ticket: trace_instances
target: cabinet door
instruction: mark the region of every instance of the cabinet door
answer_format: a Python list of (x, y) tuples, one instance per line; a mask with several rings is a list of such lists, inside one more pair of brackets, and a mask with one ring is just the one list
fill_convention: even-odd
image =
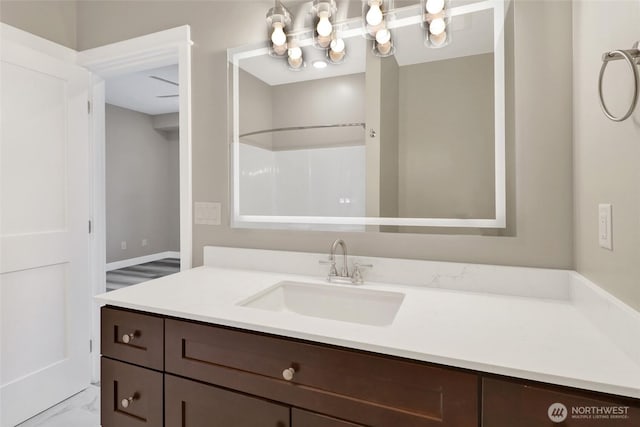
[(101, 361), (101, 426), (106, 427), (162, 427), (163, 407), (163, 374), (158, 372), (103, 357)]
[(544, 386), (534, 383), (526, 384), (490, 378), (483, 378), (482, 427), (541, 427), (545, 426), (584, 427), (635, 427), (640, 425), (640, 403), (633, 399), (616, 398), (592, 393), (584, 393), (558, 387)]
[(364, 427), (364, 426), (326, 416), (295, 408), (293, 408), (291, 413), (292, 427)]
[(165, 374), (165, 427), (290, 427), (290, 408), (264, 400), (206, 385)]

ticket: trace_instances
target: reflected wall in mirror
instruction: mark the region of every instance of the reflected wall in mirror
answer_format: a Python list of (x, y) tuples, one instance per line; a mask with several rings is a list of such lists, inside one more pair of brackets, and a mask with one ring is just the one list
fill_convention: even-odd
[(334, 25), (348, 52), (342, 63), (331, 64), (325, 51), (313, 46), (309, 23), (304, 20), (293, 34), (303, 53), (304, 65), (298, 72), (290, 69), (285, 58), (271, 58), (265, 45), (229, 49), (231, 113), (233, 225), (237, 227), (260, 227), (348, 230), (406, 231), (405, 226), (500, 228), (505, 226), (504, 3), (500, 1), (450, 1), (450, 43), (439, 49), (426, 47), (420, 19), (420, 2), (401, 2), (386, 16), (395, 46), (394, 56), (382, 57), (374, 55), (371, 42), (362, 36), (362, 18), (352, 12), (362, 10), (361, 2), (339, 2), (345, 18)]

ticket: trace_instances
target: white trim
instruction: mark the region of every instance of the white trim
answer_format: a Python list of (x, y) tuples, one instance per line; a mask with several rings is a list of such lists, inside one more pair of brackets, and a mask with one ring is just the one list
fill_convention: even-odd
[[(92, 113), (90, 119), (90, 133), (89, 140), (91, 200), (90, 210), (92, 232), (90, 236), (90, 279), (92, 283), (92, 296), (106, 292), (106, 275), (103, 267), (106, 259), (106, 204), (104, 187), (105, 177), (105, 125), (104, 121), (105, 99), (105, 81), (97, 75), (93, 75), (90, 90), (91, 104)], [(100, 378), (100, 327), (100, 304), (92, 300), (90, 304), (91, 308), (92, 328), (92, 382), (98, 382)], [(101, 185), (103, 190), (98, 191)]]
[(111, 271), (132, 266), (146, 263), (160, 260), (168, 258), (180, 258), (180, 252), (172, 251), (167, 251), (165, 252), (157, 253), (134, 258), (117, 261), (111, 263), (107, 263), (105, 267), (105, 272)]
[[(241, 47), (228, 50), (228, 59), (232, 75), (232, 106), (231, 165), (233, 180), (231, 187), (231, 204), (232, 208), (231, 221), (232, 228), (248, 228), (267, 223), (288, 224), (376, 225), (435, 227), (506, 228), (506, 164), (505, 69), (505, 37), (504, 39), (506, 9), (504, 0), (487, 0), (450, 9), (449, 16), (457, 16), (480, 11), (493, 9), (494, 17), (494, 73), (495, 131), (494, 146), (495, 156), (494, 170), (495, 218), (480, 219), (434, 218), (399, 218), (351, 217), (240, 215), (240, 208), (239, 119), (239, 60), (266, 54), (267, 50), (261, 46), (254, 49), (245, 50)], [(409, 18), (395, 20), (392, 28), (415, 25), (421, 21), (418, 15)], [(341, 37), (352, 37), (362, 34), (362, 28), (343, 32)], [(300, 40), (302, 46), (309, 40)]]
[[(91, 99), (93, 107), (91, 153), (92, 175), (92, 212), (94, 233), (91, 254), (93, 261), (91, 274), (94, 295), (106, 291), (105, 267), (106, 259), (105, 177), (104, 173), (105, 155), (104, 124), (105, 117), (104, 104), (104, 80), (116, 76), (177, 63), (179, 68), (180, 122), (179, 139), (180, 173), (180, 248), (181, 270), (191, 269), (192, 263), (192, 195), (191, 84), (190, 27), (186, 25), (175, 28), (83, 51), (76, 54), (78, 64), (85, 67), (94, 74), (94, 78)], [(99, 326), (99, 304), (94, 304), (93, 317), (93, 381), (99, 380), (100, 331)]]

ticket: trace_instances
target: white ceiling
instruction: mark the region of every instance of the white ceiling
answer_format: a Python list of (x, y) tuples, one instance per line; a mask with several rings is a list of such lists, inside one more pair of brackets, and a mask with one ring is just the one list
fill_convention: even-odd
[[(392, 30), (396, 51), (394, 56), (399, 66), (430, 62), (493, 52), (494, 48), (493, 36), (494, 32), (493, 9), (453, 17), (451, 25), (451, 43), (444, 48), (436, 49), (429, 48), (424, 45), (424, 36), (422, 28), (416, 24)], [(289, 71), (285, 58), (275, 58), (262, 54), (239, 60), (240, 67), (271, 86), (332, 77), (364, 72), (367, 49), (371, 49), (371, 42), (359, 35), (345, 39), (347, 55), (343, 63), (335, 65), (331, 64), (324, 69), (319, 70), (312, 67), (312, 61), (326, 57), (324, 51), (310, 46), (302, 48), (306, 67), (300, 71)], [(465, 0), (458, 0), (457, 5), (471, 3)], [(234, 53), (241, 53), (243, 48), (233, 49)], [(248, 51), (257, 49), (255, 45), (247, 48)]]
[(154, 76), (177, 83), (179, 79), (178, 64), (130, 74), (113, 78), (106, 81), (106, 102), (110, 104), (151, 115), (179, 112), (179, 97), (161, 98), (157, 96), (178, 94), (178, 86), (149, 77)]

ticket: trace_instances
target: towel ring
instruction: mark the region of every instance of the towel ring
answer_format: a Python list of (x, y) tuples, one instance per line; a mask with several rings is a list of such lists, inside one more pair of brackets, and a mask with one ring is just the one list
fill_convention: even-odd
[[(600, 72), (598, 87), (600, 104), (603, 111), (606, 116), (613, 121), (618, 122), (624, 121), (632, 115), (637, 105), (640, 94), (640, 76), (636, 62), (640, 57), (639, 42), (636, 42), (631, 50), (616, 50), (604, 53), (602, 58), (603, 62)], [(632, 103), (626, 113), (619, 117), (614, 116), (608, 109), (604, 101), (603, 92), (603, 79), (605, 71), (609, 62), (615, 60), (619, 60), (623, 59), (630, 65), (634, 78), (634, 91)]]

